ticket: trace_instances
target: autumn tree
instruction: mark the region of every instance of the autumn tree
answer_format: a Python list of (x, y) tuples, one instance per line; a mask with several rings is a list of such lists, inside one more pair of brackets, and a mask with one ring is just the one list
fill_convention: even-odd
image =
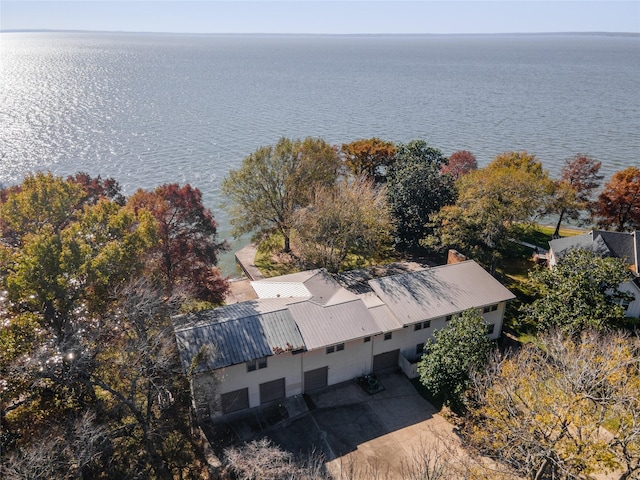
[(549, 210), (559, 215), (555, 230), (554, 237), (558, 237), (562, 220), (566, 217), (577, 220), (582, 212), (588, 210), (593, 192), (599, 185), (603, 177), (599, 173), (601, 163), (585, 155), (577, 155), (565, 162), (561, 171), (561, 177), (556, 183), (556, 187)]
[[(19, 239), (19, 246), (7, 251), (3, 268), (7, 274), (2, 280), (8, 294), (8, 301), (18, 306), (21, 312), (37, 312), (47, 324), (55, 326), (59, 334), (63, 334), (69, 313), (77, 309), (97, 311), (105, 299), (105, 291), (124, 282), (144, 265), (144, 255), (156, 241), (156, 223), (146, 211), (137, 216), (112, 202), (104, 200), (92, 206), (87, 206), (81, 213), (67, 212), (67, 219), (58, 218), (52, 223), (43, 223), (36, 231), (30, 231)], [(61, 182), (58, 194), (61, 199), (68, 199), (67, 182)], [(1, 209), (23, 200), (11, 195)], [(16, 223), (27, 224), (32, 222), (27, 219), (21, 220), (19, 214), (14, 211)], [(54, 193), (50, 193), (50, 200), (54, 205), (59, 202)], [(23, 190), (15, 196), (31, 195), (28, 190)], [(77, 216), (75, 222), (68, 219)]]
[[(0, 438), (2, 476), (61, 478), (127, 478), (135, 475), (168, 479), (196, 468), (198, 452), (188, 430), (188, 388), (180, 370), (169, 316), (179, 304), (155, 287), (153, 281), (141, 281), (148, 257), (158, 243), (158, 224), (148, 210), (133, 211), (105, 198), (83, 202), (83, 189), (78, 184), (47, 175), (28, 177), (24, 185), (11, 190), (0, 207), (1, 212), (8, 212), (15, 242), (1, 244), (0, 251), (0, 374), (2, 434)], [(40, 201), (42, 192), (46, 192), (49, 211), (33, 212), (28, 205), (29, 197)], [(65, 218), (62, 205), (67, 206)]]
[(85, 193), (82, 204), (95, 204), (101, 199), (107, 199), (113, 201), (119, 205), (124, 205), (126, 198), (122, 195), (120, 185), (114, 178), (108, 178), (103, 180), (101, 176), (93, 177), (84, 172), (80, 172), (68, 177), (67, 181), (81, 186)]
[(314, 199), (311, 205), (295, 213), (294, 226), (297, 233), (295, 242), (296, 251), (306, 265), (325, 268), (333, 273), (339, 271), (351, 255), (363, 261), (371, 257), (383, 257), (388, 249), (392, 238), (392, 226), (385, 188), (375, 186), (372, 180), (357, 178), (353, 180), (345, 179), (332, 187), (321, 187), (316, 190)]
[(275, 146), (261, 147), (244, 159), (240, 169), (231, 170), (222, 183), (222, 192), (228, 199), (225, 206), (230, 214), (234, 235), (239, 236), (243, 234), (252, 233), (256, 237), (278, 232), (284, 237), (284, 252), (290, 251), (291, 232), (295, 211), (310, 204), (317, 187), (334, 185), (340, 168), (340, 160), (336, 150), (321, 139), (308, 138), (302, 141), (281, 138)]
[(621, 299), (628, 299), (630, 295), (619, 290), (620, 284), (631, 279), (629, 270), (621, 259), (610, 257), (603, 257), (598, 253), (580, 249), (568, 251), (553, 269), (540, 269), (532, 271), (530, 276), (535, 285), (539, 286), (541, 297), (523, 308), (526, 320), (534, 324), (541, 330), (559, 328), (566, 332), (576, 333), (587, 328), (601, 330), (619, 323), (625, 317), (625, 310), (620, 304)]
[(628, 229), (640, 229), (640, 167), (629, 167), (623, 170), (616, 172), (605, 186), (594, 205), (592, 214), (599, 227), (608, 228), (613, 228), (617, 231), (624, 231)]
[(154, 260), (149, 270), (152, 275), (159, 277), (167, 292), (171, 292), (178, 286), (193, 288), (196, 298), (220, 304), (229, 286), (217, 267), (218, 255), (228, 249), (225, 241), (219, 242), (217, 234), (217, 224), (210, 210), (204, 207), (200, 190), (188, 184), (181, 187), (177, 184), (164, 184), (151, 191), (138, 190), (127, 202), (127, 206), (137, 212), (147, 210), (154, 216), (158, 226), (159, 243), (153, 256)]
[(425, 237), (429, 231), (427, 225), (430, 215), (445, 205), (453, 203), (455, 199), (455, 192), (451, 176), (441, 174), (441, 168), (446, 160), (440, 150), (429, 146), (423, 140), (415, 140), (405, 144), (398, 144), (395, 160), (388, 172), (388, 194), (392, 217), (396, 225), (397, 244), (404, 249), (412, 249), (419, 246), (419, 240)]
[(498, 156), (486, 167), (472, 171), (460, 178), (456, 184), (458, 195), (456, 204), (446, 206), (430, 217), (434, 233), (423, 240), (422, 244), (438, 249), (455, 248), (464, 253), (495, 269), (498, 260), (509, 244), (510, 238), (518, 236), (518, 231), (532, 221), (536, 216), (544, 211), (546, 201), (553, 192), (553, 184), (541, 163), (536, 157), (525, 152), (508, 152)]
[(462, 176), (478, 168), (476, 157), (471, 152), (464, 150), (453, 152), (449, 158), (447, 163), (442, 166), (441, 170), (443, 174), (450, 175), (455, 180), (459, 179)]
[(0, 206), (0, 225), (3, 241), (15, 245), (29, 233), (36, 234), (45, 226), (50, 227), (51, 231), (56, 233), (68, 223), (77, 209), (84, 194), (81, 186), (72, 182), (68, 182), (50, 173), (37, 172), (26, 177), (20, 186), (8, 190), (8, 194), (4, 202)]
[(375, 137), (370, 139), (360, 139), (347, 144), (342, 144), (341, 151), (344, 157), (344, 163), (351, 174), (357, 177), (363, 175), (372, 180), (379, 182), (385, 181), (388, 168), (394, 160), (396, 149), (395, 145), (391, 142), (387, 142)]
[(463, 409), (462, 398), (464, 393), (469, 387), (470, 376), (473, 371), (483, 368), (490, 352), (492, 343), (487, 336), (487, 325), (477, 310), (468, 310), (453, 318), (444, 329), (434, 331), (433, 338), (427, 339), (424, 348), (425, 352), (418, 365), (418, 372), (420, 376), (420, 381), (432, 394), (443, 399), (445, 403), (458, 410)]
[(560, 480), (591, 477), (596, 474), (615, 474), (618, 479), (637, 478), (640, 467), (640, 345), (637, 339), (621, 334), (584, 331), (579, 337), (565, 337), (557, 331), (538, 337), (537, 344), (530, 343), (504, 357), (496, 356), (483, 373), (474, 377), (474, 387), (470, 399), (473, 405), (469, 410), (463, 436), (472, 446), (481, 452), (509, 465), (524, 478), (533, 479), (555, 478)]

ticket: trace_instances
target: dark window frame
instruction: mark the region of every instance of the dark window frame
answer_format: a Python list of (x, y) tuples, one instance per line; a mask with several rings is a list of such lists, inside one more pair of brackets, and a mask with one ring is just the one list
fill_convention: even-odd
[(246, 362), (247, 370), (247, 372), (250, 372), (266, 368), (268, 367), (268, 364), (267, 357), (259, 357), (261, 358), (253, 359), (251, 360)]

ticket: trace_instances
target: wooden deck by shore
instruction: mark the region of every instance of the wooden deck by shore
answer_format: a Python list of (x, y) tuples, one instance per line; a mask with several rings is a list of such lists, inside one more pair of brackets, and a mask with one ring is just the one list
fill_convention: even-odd
[(247, 277), (251, 280), (260, 280), (265, 278), (255, 264), (255, 259), (257, 252), (257, 245), (252, 243), (252, 244), (246, 246), (236, 252), (235, 255), (236, 261)]
[(246, 278), (238, 278), (230, 280), (229, 289), (225, 299), (227, 305), (250, 300), (256, 299), (257, 295), (251, 285), (251, 281), (258, 280), (265, 278), (255, 264), (255, 258), (257, 251), (257, 246), (253, 243), (235, 252), (235, 258), (237, 263), (245, 274)]

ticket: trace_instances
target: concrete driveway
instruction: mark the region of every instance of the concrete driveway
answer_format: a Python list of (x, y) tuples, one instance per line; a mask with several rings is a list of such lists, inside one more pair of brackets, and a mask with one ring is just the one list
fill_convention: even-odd
[[(238, 433), (245, 432), (243, 440), (267, 436), (285, 449), (305, 458), (310, 452), (321, 453), (327, 462), (327, 467), (335, 478), (401, 478), (417, 452), (436, 447), (443, 437), (456, 441), (451, 425), (437, 413), (434, 407), (420, 396), (408, 379), (400, 372), (379, 377), (385, 390), (369, 396), (357, 383), (347, 383), (322, 389), (305, 396), (304, 404), (298, 399), (289, 399), (279, 406), (282, 413), (286, 408), (292, 415), (259, 432), (240, 419), (233, 429)], [(263, 413), (258, 419), (248, 422), (253, 425), (264, 425), (269, 413)]]

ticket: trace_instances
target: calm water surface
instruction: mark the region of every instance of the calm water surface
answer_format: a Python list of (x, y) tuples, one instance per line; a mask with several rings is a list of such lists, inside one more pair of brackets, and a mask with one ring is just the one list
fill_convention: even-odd
[[(221, 208), (220, 183), (230, 168), (237, 168), (244, 157), (261, 145), (274, 144), (280, 136), (294, 137), (319, 136), (335, 144), (375, 136), (398, 143), (421, 138), (448, 154), (463, 148), (474, 152), (482, 166), (503, 151), (524, 150), (535, 153), (555, 176), (565, 158), (584, 152), (603, 162), (605, 176), (629, 165), (640, 165), (640, 37), (571, 35), (520, 36), (223, 36), (69, 33), (0, 33), (0, 184), (19, 183), (26, 173), (43, 168), (62, 176), (80, 171), (117, 178), (126, 193), (168, 182), (190, 183), (202, 190), (206, 204), (219, 220), (221, 237), (230, 239), (230, 223)], [(221, 265), (227, 274), (235, 272), (231, 255), (225, 257)], [(234, 242), (235, 249), (247, 241)]]

